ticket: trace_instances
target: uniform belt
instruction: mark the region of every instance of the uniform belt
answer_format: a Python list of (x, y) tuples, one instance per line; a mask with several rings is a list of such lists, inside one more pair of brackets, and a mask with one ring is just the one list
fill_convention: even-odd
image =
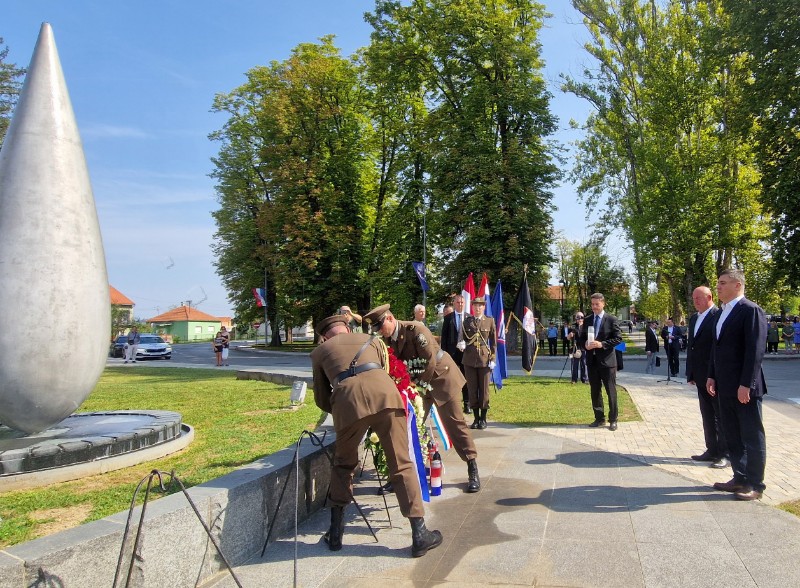
[(439, 350), (436, 355), (436, 360), (437, 362), (441, 360), (444, 356), (445, 352), (443, 349), (439, 349)]
[(348, 378), (373, 369), (382, 369), (383, 366), (377, 363), (371, 362), (369, 363), (363, 364), (346, 370), (340, 373), (333, 379), (332, 386), (334, 388), (343, 381)]

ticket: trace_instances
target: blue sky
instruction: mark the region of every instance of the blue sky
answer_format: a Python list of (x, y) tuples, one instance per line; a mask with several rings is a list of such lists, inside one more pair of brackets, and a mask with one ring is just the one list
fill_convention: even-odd
[[(224, 116), (209, 113), (214, 95), (242, 85), (245, 72), (255, 66), (286, 59), (295, 46), (331, 33), (345, 56), (368, 44), (370, 29), (363, 20), (363, 13), (374, 8), (374, 0), (295, 0), (291, 2), (260, 0), (220, 0), (111, 2), (107, 0), (18, 0), (4, 10), (0, 33), (9, 49), (8, 61), (27, 68), (42, 22), (51, 24), (84, 145), (103, 235), (110, 283), (136, 302), (135, 316), (146, 319), (188, 300), (208, 314), (223, 316), (233, 314), (221, 278), (215, 274), (210, 246), (215, 228), (210, 212), (218, 207), (210, 174), (217, 146), (206, 137), (224, 124)], [(588, 59), (581, 45), (588, 35), (568, 0), (548, 0), (544, 2), (552, 16), (541, 36), (553, 110), (560, 120), (558, 139), (565, 144), (579, 137), (569, 126), (570, 117), (582, 122), (589, 112), (588, 104), (560, 91), (558, 77), (562, 71), (578, 77)], [(556, 188), (554, 226), (569, 238), (582, 241), (587, 237), (585, 214), (573, 187), (567, 184)]]

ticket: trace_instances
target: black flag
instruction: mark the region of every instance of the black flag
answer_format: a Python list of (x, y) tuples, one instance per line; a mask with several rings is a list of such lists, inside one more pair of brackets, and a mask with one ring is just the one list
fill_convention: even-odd
[(531, 298), (526, 275), (524, 275), (513, 308), (514, 321), (510, 323), (508, 339), (516, 342), (517, 333), (521, 327), (522, 345), (522, 366), (525, 371), (530, 372), (533, 364), (533, 356), (536, 349), (535, 324), (535, 319), (532, 306)]

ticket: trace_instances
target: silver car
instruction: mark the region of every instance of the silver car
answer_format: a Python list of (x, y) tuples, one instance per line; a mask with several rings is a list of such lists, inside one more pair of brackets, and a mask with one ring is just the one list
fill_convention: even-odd
[(158, 358), (171, 359), (172, 347), (163, 340), (160, 336), (147, 334), (141, 334), (140, 341), (136, 355), (137, 360), (148, 358)]

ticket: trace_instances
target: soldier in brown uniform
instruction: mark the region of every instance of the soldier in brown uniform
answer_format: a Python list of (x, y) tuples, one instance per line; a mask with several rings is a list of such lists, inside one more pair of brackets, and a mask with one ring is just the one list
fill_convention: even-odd
[(405, 408), (401, 397), (387, 370), (388, 356), (383, 342), (366, 334), (349, 332), (347, 315), (337, 315), (321, 320), (316, 329), (323, 341), (311, 354), (315, 403), (318, 407), (332, 415), (336, 434), (335, 452), (328, 498), (331, 504), (331, 526), (325, 537), (331, 551), (341, 550), (344, 525), (343, 517), (344, 507), (351, 501), (353, 473), (359, 462), (358, 449), (367, 429), (371, 427), (378, 436), (385, 452), (390, 475), (402, 514), (410, 520), (412, 531), (412, 555), (417, 558), (443, 542), (440, 531), (430, 531), (425, 527), (423, 502), (416, 472), (410, 459)]
[(486, 429), (486, 418), (489, 406), (489, 395), (490, 375), (494, 365), (494, 358), (497, 342), (495, 320), (484, 315), (485, 299), (480, 297), (473, 300), (472, 305), (476, 315), (466, 315), (463, 326), (466, 347), (463, 353), (464, 374), (466, 378), (469, 391), (470, 408), (475, 416), (471, 429)]
[(423, 399), (426, 413), (435, 402), (443, 425), (457, 453), (468, 466), (468, 481), (467, 492), (477, 492), (481, 489), (476, 459), (477, 451), (460, 407), (461, 390), (465, 382), (464, 377), (451, 357), (441, 349), (428, 328), (418, 322), (410, 321), (398, 321), (390, 311), (390, 305), (386, 304), (372, 310), (364, 316), (364, 324), (383, 336), (384, 340), (393, 350), (397, 358), (404, 361), (417, 358), (426, 360), (425, 370), (418, 379), (418, 383), (429, 388)]

